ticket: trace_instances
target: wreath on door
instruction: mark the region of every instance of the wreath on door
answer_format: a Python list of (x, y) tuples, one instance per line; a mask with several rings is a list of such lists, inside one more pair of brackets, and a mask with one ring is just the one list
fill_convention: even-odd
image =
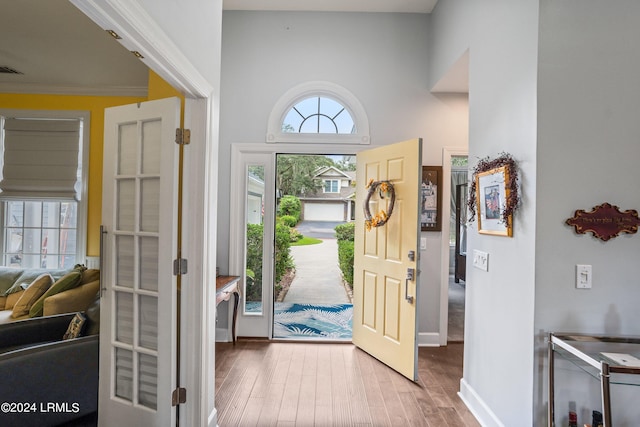
[[(363, 206), (365, 221), (365, 226), (368, 232), (375, 227), (379, 227), (385, 225), (392, 214), (395, 203), (395, 189), (392, 183), (388, 180), (378, 181), (371, 179), (368, 183), (366, 187), (368, 191)], [(388, 210), (381, 209), (373, 216), (370, 210), (370, 201), (375, 194), (378, 194), (379, 199), (382, 200), (389, 198)]]

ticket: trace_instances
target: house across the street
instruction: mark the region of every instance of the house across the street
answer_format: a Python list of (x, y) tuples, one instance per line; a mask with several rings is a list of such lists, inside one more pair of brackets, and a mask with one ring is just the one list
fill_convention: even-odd
[(314, 176), (314, 180), (322, 181), (322, 188), (314, 194), (309, 196), (301, 196), (300, 200), (302, 204), (302, 219), (308, 221), (354, 221), (355, 189), (355, 171), (342, 171), (333, 166), (328, 166), (318, 170)]

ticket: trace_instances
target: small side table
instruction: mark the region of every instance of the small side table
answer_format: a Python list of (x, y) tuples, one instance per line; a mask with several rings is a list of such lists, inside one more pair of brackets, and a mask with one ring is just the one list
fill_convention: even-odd
[(232, 293), (234, 296), (233, 321), (232, 322), (232, 340), (235, 345), (236, 339), (236, 326), (238, 303), (239, 305), (240, 289), (239, 285), (240, 281), (240, 276), (216, 276), (216, 306), (223, 301), (229, 301)]

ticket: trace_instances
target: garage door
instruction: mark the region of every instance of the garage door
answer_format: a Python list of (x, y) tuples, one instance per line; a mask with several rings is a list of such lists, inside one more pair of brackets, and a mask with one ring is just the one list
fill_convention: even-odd
[(338, 203), (322, 203), (306, 202), (304, 205), (304, 220), (309, 221), (344, 221), (344, 205), (342, 202)]

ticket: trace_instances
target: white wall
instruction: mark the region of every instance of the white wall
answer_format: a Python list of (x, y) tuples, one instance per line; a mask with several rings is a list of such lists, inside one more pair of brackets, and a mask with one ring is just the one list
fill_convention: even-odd
[[(466, 97), (459, 95), (430, 95), (427, 79), (428, 62), (427, 58), (428, 16), (423, 14), (305, 13), (224, 11), (223, 22), (220, 176), (220, 183), (231, 180), (230, 161), (230, 143), (262, 143), (265, 139), (268, 116), (277, 100), (290, 88), (307, 81), (328, 81), (346, 88), (360, 100), (368, 116), (372, 146), (386, 144), (418, 137), (424, 138), (424, 164), (441, 165), (442, 146), (466, 147)], [(440, 289), (440, 233), (428, 233), (428, 247), (422, 258), (423, 286), (420, 301), (420, 333), (437, 343)], [(219, 213), (218, 244), (221, 249), (229, 246), (229, 211), (221, 209)], [(228, 254), (221, 250), (217, 256), (222, 272), (228, 264)], [(217, 206), (229, 206), (229, 193), (221, 190)], [(226, 319), (220, 307), (219, 326), (223, 326)]]
[(190, 62), (214, 88), (218, 88), (220, 68), (220, 22), (222, 11), (222, 0), (191, 0), (185, 1), (157, 0), (136, 0), (153, 19), (166, 33)]
[[(538, 2), (497, 0), (479, 2), (440, 0), (431, 18), (434, 31), (431, 40), (434, 52), (432, 70), (446, 70), (468, 47), (470, 56), (469, 77), (469, 159), (472, 167), (480, 157), (496, 157), (503, 151), (512, 154), (518, 161), (524, 203), (514, 219), (514, 238), (478, 235), (476, 222), (470, 227), (468, 252), (479, 249), (489, 253), (489, 271), (485, 272), (472, 267), (468, 256), (466, 293), (464, 378), (461, 384), (461, 394), (484, 425), (532, 425), (534, 292), (535, 288), (536, 143), (536, 87), (538, 16)], [(435, 83), (442, 77), (434, 74), (430, 79)]]
[[(537, 220), (535, 331), (568, 331), (615, 335), (623, 334), (640, 335), (640, 288), (638, 284), (640, 235), (623, 235), (605, 243), (589, 235), (578, 235), (563, 222), (578, 209), (588, 210), (605, 202), (619, 206), (621, 210), (640, 208), (640, 195), (637, 184), (640, 180), (638, 136), (640, 132), (640, 86), (637, 81), (640, 70), (640, 28), (637, 24), (640, 14), (640, 2), (620, 0), (605, 3), (595, 0), (541, 1), (538, 121), (538, 203)], [(640, 417), (636, 390), (631, 388), (632, 397), (625, 393), (625, 387), (617, 386), (614, 390), (614, 425), (637, 425)], [(565, 391), (557, 396), (557, 411), (562, 415), (566, 414), (568, 400), (573, 398), (584, 413), (599, 403), (590, 401), (587, 393), (579, 395), (569, 381), (581, 381), (579, 372), (557, 385)], [(593, 268), (593, 289), (577, 290), (575, 286), (575, 264), (591, 264)], [(541, 380), (538, 389), (537, 416), (543, 417), (545, 390)], [(535, 365), (540, 371), (547, 368), (541, 361)]]

